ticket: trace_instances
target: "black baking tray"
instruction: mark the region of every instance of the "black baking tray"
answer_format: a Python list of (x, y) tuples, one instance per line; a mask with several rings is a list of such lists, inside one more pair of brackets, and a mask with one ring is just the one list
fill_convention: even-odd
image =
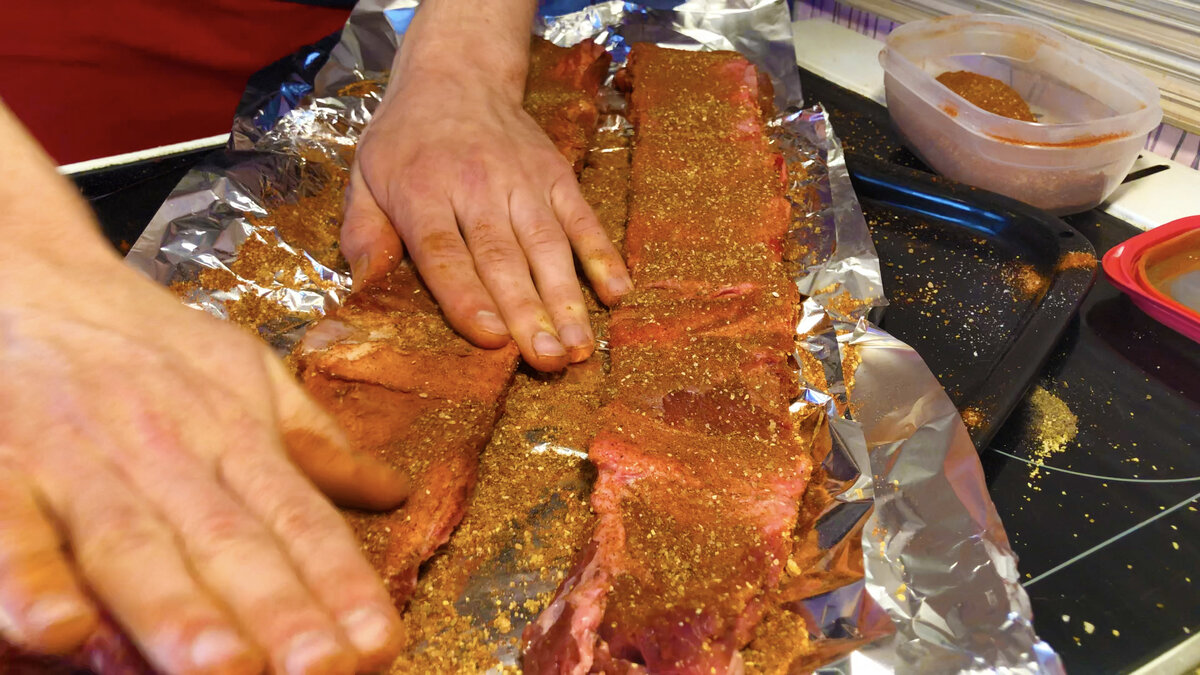
[[(1030, 396), (1023, 400), (981, 454), (989, 490), (1020, 563), (1020, 573), (1033, 609), (1035, 631), (1059, 653), (1069, 673), (1183, 672), (1187, 663), (1155, 664), (1154, 659), (1187, 643), (1195, 649), (1200, 631), (1200, 574), (1200, 544), (1194, 536), (1200, 511), (1200, 355), (1195, 343), (1148, 317), (1100, 275), (1034, 383), (1039, 390), (1061, 401), (1077, 418), (1078, 435), (1036, 472), (1030, 464), (1045, 449)], [(883, 106), (801, 69), (806, 101), (824, 105), (854, 167), (875, 160), (929, 174), (934, 173), (904, 147)], [(956, 378), (939, 356), (946, 344), (922, 339), (925, 327), (937, 328), (915, 305), (896, 302), (886, 316), (889, 332), (914, 345), (944, 383)], [(1062, 218), (1102, 253), (1140, 233), (1137, 228), (1097, 209)], [(898, 251), (884, 238), (877, 243), (884, 262), (884, 285), (894, 289), (911, 270), (886, 265)], [(1148, 172), (1134, 172), (1124, 182), (1144, 180)], [(863, 205), (869, 221), (875, 219), (873, 204)], [(1162, 161), (1147, 153), (1150, 164)]]
[(166, 198), (192, 167), (214, 150), (215, 146), (106, 167), (73, 174), (71, 178), (92, 207), (106, 237), (123, 253), (127, 252), (143, 231)]
[[(880, 327), (908, 343), (923, 357), (964, 416), (977, 448), (984, 449), (1037, 377), (1096, 278), (1095, 251), (1086, 238), (1064, 222), (1040, 210), (1002, 196), (944, 180), (907, 168), (863, 158), (850, 158), (849, 169), (881, 261), (884, 285), (890, 308), (874, 318)], [(1063, 268), (1062, 262), (1091, 263)]]

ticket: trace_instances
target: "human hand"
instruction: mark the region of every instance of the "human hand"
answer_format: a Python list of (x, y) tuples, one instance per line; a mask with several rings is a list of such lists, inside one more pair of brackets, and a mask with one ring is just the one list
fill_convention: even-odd
[(27, 258), (22, 272), (39, 283), (5, 298), (0, 312), (0, 510), (0, 636), (30, 651), (59, 654), (76, 648), (95, 628), (98, 605), (103, 605), (156, 669), (171, 673), (259, 673), (265, 664), (278, 673), (350, 673), (384, 666), (398, 649), (400, 618), (346, 523), (314, 487), (345, 506), (393, 508), (407, 496), (407, 480), (376, 460), (350, 451), (334, 422), (310, 401), (278, 358), (252, 336), (188, 308), (110, 256), (76, 269)]
[(481, 347), (499, 347), (514, 338), (528, 364), (547, 372), (587, 358), (594, 348), (594, 339), (576, 272), (572, 250), (602, 301), (610, 304), (631, 288), (625, 265), (581, 194), (573, 169), (521, 105), (528, 54), (528, 20), (510, 49), (493, 44), (501, 31), (493, 25), (465, 50), (457, 47), (467, 29), (442, 34), (437, 27), (454, 23), (436, 13), (448, 5), (429, 4), (417, 14), (428, 23), (411, 27), (386, 96), (360, 143), (350, 182), (341, 248), (357, 281), (382, 275), (398, 263), (405, 247), (453, 327)]

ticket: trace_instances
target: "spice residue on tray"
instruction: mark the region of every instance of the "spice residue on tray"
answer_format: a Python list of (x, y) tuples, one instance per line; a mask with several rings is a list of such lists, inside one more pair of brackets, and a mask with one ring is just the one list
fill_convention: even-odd
[(1064, 254), (1055, 267), (1056, 271), (1063, 271), (1071, 269), (1094, 269), (1097, 263), (1097, 259), (1092, 255), (1084, 252), (1075, 251)]
[(964, 423), (969, 429), (974, 430), (982, 427), (987, 420), (985, 415), (981, 409), (973, 405), (962, 410), (960, 413)]
[(1031, 264), (1017, 263), (1006, 268), (1004, 273), (1005, 279), (1012, 288), (1015, 299), (1024, 300), (1036, 298), (1042, 294), (1048, 285), (1048, 279)]
[(1031, 478), (1038, 477), (1046, 459), (1065, 450), (1066, 445), (1075, 439), (1078, 433), (1078, 418), (1062, 399), (1041, 386), (1036, 386), (1029, 399), (1031, 414), (1029, 424), (1031, 433), (1037, 445), (1033, 449)]
[(937, 81), (980, 108), (991, 113), (1021, 121), (1032, 122), (1036, 121), (1028, 105), (1014, 89), (1000, 80), (967, 71), (953, 71), (938, 75)]

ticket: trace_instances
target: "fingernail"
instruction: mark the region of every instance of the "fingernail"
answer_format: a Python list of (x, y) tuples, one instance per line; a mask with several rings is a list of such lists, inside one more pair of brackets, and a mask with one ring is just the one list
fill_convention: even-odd
[(536, 334), (533, 339), (532, 344), (535, 354), (542, 357), (560, 357), (565, 355), (566, 351), (561, 342), (553, 335), (544, 331)]
[(615, 296), (622, 296), (629, 292), (632, 288), (631, 282), (623, 275), (609, 278), (607, 285), (611, 294)]
[(304, 675), (310, 673), (342, 672), (337, 662), (346, 660), (349, 656), (333, 635), (323, 631), (310, 631), (293, 638), (288, 647), (285, 659), (285, 667), (288, 675)]
[(70, 622), (85, 617), (89, 609), (73, 598), (69, 597), (51, 597), (40, 599), (30, 606), (25, 615), (26, 623), (41, 628), (49, 628)]
[(389, 616), (374, 608), (361, 608), (352, 611), (342, 616), (340, 623), (351, 643), (362, 654), (370, 654), (387, 646), (391, 640), (393, 633), (393, 622)]
[(210, 629), (203, 632), (193, 640), (191, 647), (191, 659), (193, 664), (202, 669), (214, 669), (227, 664), (232, 660), (244, 656), (246, 652), (246, 647), (239, 635), (232, 630), (224, 629)]
[(483, 310), (478, 312), (475, 318), (477, 326), (483, 331), (497, 335), (509, 335), (509, 331), (501, 318), (496, 314), (490, 311)]
[(561, 329), (559, 333), (563, 344), (570, 348), (586, 348), (592, 341), (592, 337), (587, 329), (580, 325), (576, 324), (570, 324)]
[(370, 260), (368, 255), (365, 254), (350, 261), (352, 284), (352, 292), (356, 292), (361, 289), (365, 282)]

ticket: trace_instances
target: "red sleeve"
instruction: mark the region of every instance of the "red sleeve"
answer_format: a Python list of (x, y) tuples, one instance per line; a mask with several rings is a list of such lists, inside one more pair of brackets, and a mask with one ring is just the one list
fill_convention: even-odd
[(0, 1), (0, 95), (60, 164), (79, 161), (227, 132), (248, 77), (262, 67), (343, 27), (348, 11), (272, 0), (62, 0), (56, 2)]

